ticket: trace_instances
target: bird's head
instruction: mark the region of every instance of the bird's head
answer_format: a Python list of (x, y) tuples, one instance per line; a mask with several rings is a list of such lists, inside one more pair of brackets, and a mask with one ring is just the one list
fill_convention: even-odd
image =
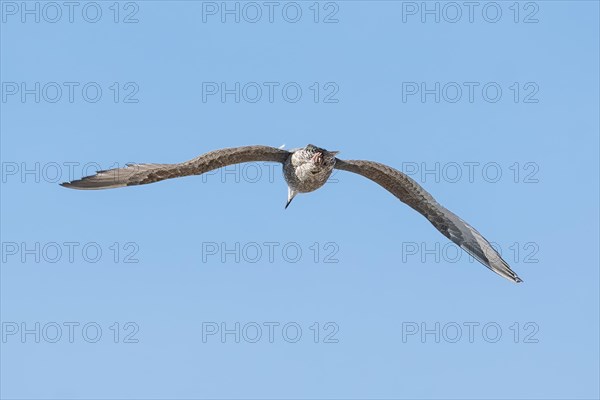
[(329, 151), (325, 149), (315, 146), (309, 143), (305, 148), (301, 150), (303, 154), (303, 158), (308, 162), (314, 164), (314, 166), (326, 169), (332, 169), (335, 163), (336, 155), (340, 152), (336, 151)]
[(298, 193), (304, 193), (313, 191), (324, 185), (333, 171), (336, 161), (336, 155), (340, 152), (336, 151), (331, 151), (309, 144), (303, 148), (294, 150), (290, 162), (284, 166), (284, 171), (288, 170), (293, 178), (290, 182), (285, 174), (289, 189), (288, 192), (288, 201), (285, 208), (287, 208), (294, 197)]

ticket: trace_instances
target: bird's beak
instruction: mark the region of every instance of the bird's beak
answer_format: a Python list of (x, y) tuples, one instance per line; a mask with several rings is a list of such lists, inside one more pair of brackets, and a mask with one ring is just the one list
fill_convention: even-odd
[(286, 210), (293, 199), (297, 194), (299, 192), (294, 191), (290, 188), (288, 186), (288, 197), (286, 205), (285, 204), (285, 208)]

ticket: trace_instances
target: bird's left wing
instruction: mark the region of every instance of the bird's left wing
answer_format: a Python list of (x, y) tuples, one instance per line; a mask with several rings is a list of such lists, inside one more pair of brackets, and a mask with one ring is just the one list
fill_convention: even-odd
[(399, 199), (426, 217), (441, 233), (459, 246), (492, 271), (508, 279), (518, 283), (522, 281), (501, 256), (481, 234), (471, 226), (456, 215), (442, 206), (424, 189), (412, 179), (402, 172), (383, 164), (375, 162), (358, 160), (340, 160), (336, 158), (335, 168), (359, 174), (379, 184)]
[(256, 145), (231, 148), (227, 148), (209, 152), (186, 162), (175, 164), (131, 164), (124, 168), (99, 171), (94, 175), (70, 182), (60, 184), (68, 188), (88, 190), (114, 188), (152, 183), (167, 179), (192, 175), (199, 175), (212, 170), (234, 164), (258, 161), (268, 161), (284, 163), (290, 153), (288, 151), (272, 147)]

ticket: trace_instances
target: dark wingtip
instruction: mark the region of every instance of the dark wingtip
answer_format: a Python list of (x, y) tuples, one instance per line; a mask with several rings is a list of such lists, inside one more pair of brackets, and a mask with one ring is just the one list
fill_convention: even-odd
[(60, 183), (60, 186), (70, 189), (87, 189), (87, 188), (84, 183), (82, 186), (82, 182), (85, 182), (84, 179), (80, 179), (82, 180), (77, 180), (69, 182), (66, 182)]
[(100, 189), (104, 189), (108, 187), (96, 184), (92, 180), (88, 179), (90, 177), (85, 177), (85, 178), (78, 180), (67, 182), (60, 183), (60, 186), (70, 189), (81, 190)]

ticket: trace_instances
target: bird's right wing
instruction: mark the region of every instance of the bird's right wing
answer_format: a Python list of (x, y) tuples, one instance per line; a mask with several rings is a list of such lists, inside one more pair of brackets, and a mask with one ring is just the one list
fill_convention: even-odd
[(68, 188), (88, 190), (93, 189), (104, 189), (146, 184), (172, 178), (202, 174), (212, 170), (234, 164), (259, 161), (268, 161), (284, 163), (290, 153), (288, 151), (272, 147), (256, 145), (222, 149), (206, 153), (189, 161), (177, 164), (131, 164), (124, 168), (99, 171), (94, 175), (85, 177), (79, 180), (60, 184)]
[(522, 281), (501, 256), (481, 234), (471, 226), (456, 215), (442, 206), (424, 189), (416, 182), (405, 174), (395, 169), (383, 164), (375, 162), (358, 160), (336, 160), (335, 168), (359, 174), (377, 183), (399, 199), (426, 217), (441, 233), (459, 246), (484, 265), (494, 272), (517, 283)]

